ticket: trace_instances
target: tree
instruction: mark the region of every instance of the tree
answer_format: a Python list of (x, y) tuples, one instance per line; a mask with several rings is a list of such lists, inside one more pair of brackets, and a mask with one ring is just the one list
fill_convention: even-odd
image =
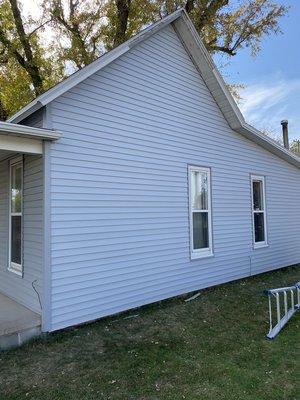
[(107, 50), (112, 49), (125, 41), (142, 29), (144, 27), (163, 17), (164, 15), (160, 13), (160, 4), (155, 0), (148, 1), (142, 0), (108, 0), (105, 7), (105, 12), (107, 20), (107, 23), (103, 30), (103, 42)]
[(14, 36), (11, 40), (8, 32), (6, 32), (4, 27), (0, 25), (0, 40), (2, 44), (2, 48), (3, 56), (11, 55), (28, 74), (30, 76), (36, 95), (40, 94), (43, 90), (43, 84), (41, 75), (36, 61), (35, 63), (33, 45), (30, 40), (30, 36), (25, 33), (23, 22), (19, 6), (16, 0), (9, 0), (10, 7), (9, 11), (12, 15), (15, 33), (17, 37), (16, 41)]
[(4, 106), (3, 106), (1, 98), (0, 99), (0, 121), (3, 121), (1, 120), (5, 121), (7, 119), (8, 115), (8, 113)]
[(44, 0), (43, 7), (49, 19), (56, 34), (61, 35), (67, 39), (67, 45), (61, 46), (61, 59), (64, 61), (70, 61), (74, 63), (76, 68), (80, 69), (87, 65), (97, 58), (104, 49), (102, 45), (102, 31), (104, 26), (103, 22), (104, 14), (104, 1), (100, 0), (92, 0), (88, 1), (80, 0), (69, 0), (67, 3), (62, 0)]
[[(42, 46), (39, 40), (38, 31), (43, 28), (45, 22), (34, 21), (29, 18), (26, 22), (23, 18), (20, 5), (17, 0), (2, 0), (0, 3), (0, 108), (1, 116), (5, 118), (10, 114), (16, 111), (22, 106), (61, 79), (64, 75), (63, 66), (59, 64), (53, 55), (51, 45), (46, 49)], [(44, 56), (48, 53), (48, 57)]]
[(126, 40), (126, 30), (127, 32), (129, 14), (130, 10), (131, 0), (116, 0), (115, 3), (116, 3), (117, 13), (116, 25), (114, 39), (114, 47), (122, 43)]
[[(184, 6), (187, 12), (190, 16), (206, 47), (211, 53), (218, 52), (224, 53), (230, 56), (234, 56), (241, 48), (248, 47), (254, 56), (260, 49), (260, 43), (262, 38), (266, 35), (280, 33), (279, 20), (287, 11), (287, 7), (275, 3), (269, 0), (246, 0), (239, 2), (235, 2), (228, 0), (177, 0), (173, 1), (167, 0), (139, 1), (141, 0), (109, 0), (110, 13), (107, 15), (110, 26), (120, 26), (120, 29), (116, 29), (112, 32), (114, 36), (114, 45), (119, 44), (143, 26)], [(144, 17), (142, 21), (136, 10), (138, 4), (140, 12)], [(137, 18), (140, 24), (133, 24)], [(136, 27), (133, 32), (132, 25)]]
[(0, 68), (0, 99), (2, 107), (2, 118), (6, 119), (10, 113), (12, 113), (18, 110), (22, 104), (25, 104), (31, 101), (35, 95), (32, 84), (31, 80), (25, 69), (19, 66), (16, 60), (11, 57), (6, 64)]
[(290, 146), (290, 150), (294, 152), (294, 153), (300, 157), (300, 140), (298, 140), (294, 139), (291, 143)]
[[(63, 76), (90, 63), (105, 51), (117, 46), (146, 26), (183, 6), (189, 14), (207, 49), (212, 53), (222, 53), (232, 58), (240, 49), (247, 47), (254, 56), (260, 49), (261, 40), (266, 35), (280, 33), (279, 19), (287, 12), (287, 8), (269, 0), (242, 0), (238, 2), (231, 0), (69, 0), (41, 0), (43, 15), (42, 20), (26, 19), (22, 16), (21, 0), (0, 0), (0, 114), (10, 114), (30, 100), (63, 78)], [(46, 25), (51, 30), (54, 40), (50, 43), (42, 40), (42, 33)]]

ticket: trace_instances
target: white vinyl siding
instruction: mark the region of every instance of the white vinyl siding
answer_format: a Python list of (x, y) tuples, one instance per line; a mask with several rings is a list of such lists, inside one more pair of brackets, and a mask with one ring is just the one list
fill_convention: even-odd
[(251, 183), (252, 205), (252, 214), (253, 234), (253, 238), (254, 248), (259, 248), (268, 246), (267, 233), (266, 203), (265, 182), (265, 177), (263, 176), (251, 175)]
[[(38, 313), (42, 312), (38, 296), (42, 297), (42, 279), (43, 257), (43, 160), (42, 156), (36, 155), (23, 155), (23, 208), (22, 212), (23, 218), (23, 260), (22, 264), (23, 274), (19, 276), (8, 271), (9, 263), (9, 212), (10, 160), (14, 158), (10, 153), (8, 157), (0, 162), (0, 292)], [(22, 123), (38, 127), (42, 127), (42, 120), (43, 116), (42, 112), (36, 112)]]
[[(51, 103), (47, 111), (51, 119), (51, 127), (62, 132), (62, 138), (51, 146), (51, 304), (52, 330), (83, 322), (173, 296), (299, 262), (300, 258), (300, 170), (231, 130), (171, 25), (134, 48), (114, 62), (64, 94)], [(190, 260), (189, 196), (187, 165), (209, 166), (211, 171), (213, 257)], [(268, 219), (268, 248), (253, 250), (250, 176), (251, 171), (267, 177)]]
[(32, 126), (38, 128), (43, 128), (44, 114), (44, 108), (42, 108), (36, 111), (32, 114), (24, 119), (20, 122), (21, 125)]
[(211, 206), (211, 182), (210, 169), (201, 167), (189, 166), (188, 170), (189, 174), (189, 199), (190, 221), (190, 235), (191, 255), (191, 259), (207, 257), (212, 255), (212, 241)]
[(43, 222), (42, 216), (43, 208), (43, 195), (42, 156), (24, 155), (23, 216), (23, 257), (22, 268), (23, 272), (22, 277), (12, 273), (8, 270), (9, 266), (9, 180), (10, 159), (0, 162), (0, 266), (0, 292), (5, 294), (36, 312), (41, 312), (38, 296), (32, 285), (36, 288), (40, 295), (42, 291), (42, 254)]

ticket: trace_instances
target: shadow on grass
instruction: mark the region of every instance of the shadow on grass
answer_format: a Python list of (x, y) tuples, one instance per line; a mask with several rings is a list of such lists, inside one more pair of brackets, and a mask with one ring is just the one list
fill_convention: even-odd
[(267, 288), (287, 285), (299, 280), (299, 267), (291, 267), (203, 290), (200, 296), (188, 303), (183, 300), (190, 295), (175, 298), (74, 328), (51, 334), (12, 351), (0, 353), (0, 398), (9, 400), (26, 399), (52, 400), (59, 399), (111, 399), (115, 400), (134, 399), (144, 400), (161, 399), (212, 399), (291, 400), (297, 398), (299, 387), (297, 372), (299, 368), (299, 314), (293, 318), (275, 341), (269, 342), (265, 338), (268, 328), (267, 301), (261, 292)]

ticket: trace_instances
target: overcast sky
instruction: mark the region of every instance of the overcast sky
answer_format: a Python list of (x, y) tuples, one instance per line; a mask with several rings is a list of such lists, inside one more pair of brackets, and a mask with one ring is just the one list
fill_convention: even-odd
[[(261, 51), (256, 58), (252, 57), (247, 49), (240, 52), (232, 58), (230, 63), (221, 71), (226, 81), (243, 84), (246, 88), (240, 91), (242, 99), (239, 105), (247, 121), (259, 129), (267, 129), (273, 132), (275, 136), (279, 136), (281, 132), (280, 119), (289, 119), (290, 137), (300, 139), (300, 48), (299, 44), (300, 34), (300, 0), (275, 0), (277, 2), (291, 7), (288, 16), (282, 18), (280, 25), (283, 32), (282, 35), (266, 37), (263, 41)], [(24, 12), (29, 12), (35, 16), (40, 16), (39, 0), (23, 0)], [(223, 63), (227, 64), (225, 58)]]

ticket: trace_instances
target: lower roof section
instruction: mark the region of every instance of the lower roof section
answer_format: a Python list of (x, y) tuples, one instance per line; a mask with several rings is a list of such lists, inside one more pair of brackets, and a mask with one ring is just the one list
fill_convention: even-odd
[(275, 141), (259, 131), (247, 123), (243, 123), (240, 127), (235, 130), (250, 140), (251, 140), (263, 147), (269, 151), (274, 154), (297, 167), (300, 168), (300, 159), (298, 156), (282, 146)]
[(15, 152), (33, 154), (43, 154), (43, 141), (53, 141), (57, 140), (62, 136), (59, 132), (46, 129), (35, 128), (33, 127), (16, 124), (5, 122), (0, 122), (0, 153)]

